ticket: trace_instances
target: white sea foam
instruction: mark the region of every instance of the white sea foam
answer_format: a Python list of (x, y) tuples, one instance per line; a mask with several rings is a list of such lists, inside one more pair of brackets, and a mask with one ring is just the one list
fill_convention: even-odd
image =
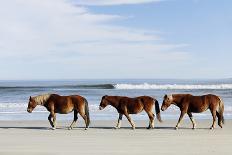
[(184, 89), (188, 90), (193, 89), (218, 89), (216, 90), (223, 89), (232, 89), (232, 84), (220, 84), (204, 85), (188, 85), (172, 84), (163, 84), (165, 85), (151, 84), (146, 83), (142, 84), (116, 84), (115, 87), (117, 89), (159, 89), (163, 90), (168, 89)]
[(0, 103), (0, 107), (1, 109), (6, 108), (14, 108), (12, 109), (17, 108), (26, 108), (28, 104), (24, 103)]
[[(13, 118), (15, 114), (16, 115), (20, 116), (21, 119), (31, 119), (34, 117), (30, 118), (27, 118), (27, 116), (29, 116), (26, 110), (27, 106), (27, 103), (0, 103), (0, 120), (4, 120), (6, 115), (9, 116), (13, 115), (12, 116), (11, 118), (13, 119), (17, 119), (18, 118)], [(111, 106), (107, 106), (105, 109), (100, 111), (98, 108), (100, 107), (96, 104), (89, 104), (90, 114), (95, 119), (113, 119), (117, 117), (117, 110)], [(164, 112), (162, 112), (162, 116), (169, 118), (173, 118), (175, 116), (179, 116), (180, 112), (179, 108), (175, 106), (171, 106)], [(44, 118), (40, 116), (46, 114), (47, 116), (48, 112), (45, 108), (41, 106), (37, 106), (34, 110), (33, 112), (33, 116), (39, 117), (36, 119), (42, 118)], [(225, 105), (225, 111), (224, 115), (228, 118), (230, 118), (232, 115), (232, 106), (230, 105)], [(208, 109), (208, 111), (200, 114), (193, 113), (195, 114), (193, 115), (199, 118), (207, 118), (211, 116), (211, 114)], [(132, 116), (137, 119), (146, 118), (147, 116), (147, 114), (143, 111), (142, 113), (135, 115)], [(37, 115), (34, 114), (37, 113)]]

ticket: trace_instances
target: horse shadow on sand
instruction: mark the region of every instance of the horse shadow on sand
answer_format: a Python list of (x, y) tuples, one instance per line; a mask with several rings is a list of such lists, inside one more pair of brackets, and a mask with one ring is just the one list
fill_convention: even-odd
[[(14, 126), (3, 126), (5, 127), (0, 127), (0, 129), (9, 129), (26, 130), (52, 130), (52, 128), (50, 127), (28, 127), (22, 126), (24, 127)], [(113, 127), (106, 127), (97, 126), (93, 127), (89, 127), (86, 131), (94, 129), (102, 130), (100, 129), (105, 130), (111, 130), (115, 131), (126, 130), (132, 130), (132, 128), (130, 127), (121, 127), (120, 129), (116, 129)], [(135, 131), (138, 130), (144, 130), (148, 131), (157, 130), (177, 130), (173, 127), (170, 127), (167, 126), (163, 127), (156, 127), (153, 129), (146, 129), (146, 127), (136, 127)], [(85, 130), (85, 127), (75, 127), (70, 131), (81, 130)], [(181, 130), (191, 130), (189, 131), (193, 130), (192, 128), (188, 127), (181, 127), (176, 131)], [(68, 127), (57, 127), (56, 130), (69, 130)], [(196, 130), (209, 130), (209, 128), (195, 128), (197, 129), (193, 129)]]

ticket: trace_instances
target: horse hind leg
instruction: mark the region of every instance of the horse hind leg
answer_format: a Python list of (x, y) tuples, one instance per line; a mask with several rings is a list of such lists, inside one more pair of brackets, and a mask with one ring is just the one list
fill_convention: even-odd
[(76, 124), (78, 117), (78, 115), (77, 110), (74, 110), (74, 117), (73, 121), (68, 129), (70, 130), (74, 128), (72, 127)]
[(86, 125), (85, 130), (87, 130), (88, 126), (88, 122), (87, 117), (84, 112), (80, 111), (79, 113), (84, 120)]
[(212, 109), (210, 109), (213, 119), (213, 122), (211, 127), (210, 128), (212, 131), (215, 127), (216, 121), (216, 117), (217, 113), (216, 115), (216, 110)]
[(152, 111), (153, 107), (153, 105), (149, 106), (144, 106), (144, 109), (147, 114), (149, 118), (149, 124), (147, 128), (147, 129), (151, 129), (152, 128), (153, 130), (154, 126), (154, 115)]
[(149, 120), (149, 127), (148, 125), (147, 129), (151, 129), (152, 128), (153, 130), (154, 126), (154, 114), (151, 112), (146, 113), (148, 114)]
[(216, 111), (216, 114), (218, 118), (218, 124), (222, 129), (222, 123), (223, 117), (220, 113)]

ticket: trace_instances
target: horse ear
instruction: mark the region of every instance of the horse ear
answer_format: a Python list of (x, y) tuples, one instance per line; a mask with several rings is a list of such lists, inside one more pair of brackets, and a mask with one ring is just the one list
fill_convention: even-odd
[(31, 99), (31, 95), (29, 99), (30, 101)]
[(166, 97), (169, 95), (165, 94), (164, 98), (168, 98)]
[(30, 97), (30, 101), (33, 101), (33, 97), (31, 95)]
[(105, 95), (101, 98), (104, 99), (108, 96), (106, 95)]

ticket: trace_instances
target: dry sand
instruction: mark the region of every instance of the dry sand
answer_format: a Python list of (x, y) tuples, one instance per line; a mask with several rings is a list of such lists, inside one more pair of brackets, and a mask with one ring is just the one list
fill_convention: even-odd
[(41, 155), (45, 154), (48, 155), (71, 154), (75, 153), (81, 155), (89, 154), (104, 155), (124, 154), (141, 155), (154, 154), (159, 155), (168, 154), (177, 155), (181, 154), (190, 155), (204, 154), (215, 155), (232, 155), (232, 120), (227, 120), (223, 130), (218, 127), (214, 131), (208, 130), (211, 124), (211, 120), (197, 120), (198, 125), (196, 129), (192, 131), (190, 121), (187, 119), (182, 122), (182, 127), (178, 130), (173, 130), (177, 120), (169, 120), (162, 123), (156, 123), (156, 129), (148, 130), (144, 128), (148, 121), (135, 121), (137, 128), (136, 130), (131, 130), (127, 121), (123, 121), (123, 128), (116, 130), (112, 128), (116, 122), (114, 121), (92, 121), (91, 127), (86, 132), (83, 127), (83, 122), (79, 123), (80, 128), (75, 128), (72, 130), (67, 130), (65, 126), (69, 125), (70, 121), (58, 122), (58, 129), (54, 131), (49, 129), (49, 125), (47, 121), (0, 121), (0, 155), (11, 154), (33, 155), (36, 154)]

